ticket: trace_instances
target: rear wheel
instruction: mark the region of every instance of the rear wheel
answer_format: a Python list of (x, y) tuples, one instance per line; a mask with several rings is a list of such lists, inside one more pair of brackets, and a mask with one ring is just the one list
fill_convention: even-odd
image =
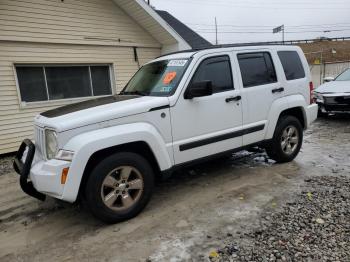
[(302, 145), (303, 137), (303, 129), (300, 122), (296, 117), (292, 116), (284, 116), (279, 119), (276, 128), (273, 138), (271, 142), (266, 149), (268, 156), (279, 163), (288, 162), (292, 161), (298, 154)]
[(93, 170), (86, 185), (85, 192), (85, 197), (90, 210), (94, 216), (103, 221), (109, 223), (113, 223), (125, 220), (134, 217), (141, 212), (148, 202), (152, 194), (154, 186), (154, 173), (147, 160), (137, 154), (129, 152), (122, 152), (110, 156), (100, 162)]

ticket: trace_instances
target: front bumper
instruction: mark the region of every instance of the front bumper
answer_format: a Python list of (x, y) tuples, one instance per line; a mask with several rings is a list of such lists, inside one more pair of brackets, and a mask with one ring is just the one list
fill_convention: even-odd
[[(36, 152), (35, 145), (30, 140), (26, 139), (21, 145), (16, 155), (14, 162), (14, 169), (20, 176), (20, 184), (23, 191), (33, 197), (43, 201), (45, 200), (45, 194), (59, 199), (63, 199), (64, 186), (61, 182), (62, 169), (69, 167), (70, 162), (58, 160), (43, 160), (35, 156)], [(27, 155), (24, 157), (25, 159), (23, 163), (23, 155)], [(27, 154), (24, 154), (25, 150)]]
[(337, 95), (329, 96), (324, 95), (321, 99), (317, 99), (316, 101), (319, 106), (320, 111), (324, 113), (349, 113), (350, 111), (350, 96), (345, 94), (341, 95)]
[[(32, 182), (28, 180), (28, 176), (29, 176), (32, 163), (34, 158), (35, 152), (35, 146), (29, 139), (25, 139), (22, 143), (15, 157), (14, 162), (14, 168), (16, 172), (20, 175), (20, 185), (23, 191), (29, 195), (42, 201), (44, 201), (46, 197), (45, 195), (37, 191), (34, 187)], [(25, 158), (25, 162), (23, 163), (22, 161), (23, 155), (26, 150), (28, 150)]]
[(321, 112), (326, 113), (350, 113), (350, 104), (327, 104), (320, 102), (318, 102), (319, 108)]

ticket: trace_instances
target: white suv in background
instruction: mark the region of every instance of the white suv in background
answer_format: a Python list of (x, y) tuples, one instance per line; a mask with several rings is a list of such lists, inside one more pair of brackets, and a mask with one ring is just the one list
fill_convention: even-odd
[(313, 88), (307, 62), (300, 48), (291, 46), (236, 46), (175, 53), (157, 58), (142, 67), (134, 76), (119, 95), (104, 97), (62, 107), (42, 113), (35, 118), (35, 144), (28, 140), (23, 141), (15, 159), (14, 168), (20, 175), (20, 183), (24, 192), (44, 201), (46, 195), (73, 203), (80, 198), (97, 218), (112, 223), (134, 217), (145, 207), (151, 196), (156, 176), (166, 176), (176, 169), (214, 157), (253, 146), (260, 146), (266, 149), (269, 156), (278, 162), (289, 162), (297, 156), (303, 141), (303, 132), (317, 117), (318, 106), (313, 101)]

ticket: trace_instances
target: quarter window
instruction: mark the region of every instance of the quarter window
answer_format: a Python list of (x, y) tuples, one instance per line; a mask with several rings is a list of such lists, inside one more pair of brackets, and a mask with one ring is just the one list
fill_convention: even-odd
[(277, 79), (275, 70), (272, 59), (270, 54), (266, 52), (262, 52), (258, 53), (254, 53), (238, 54), (238, 59), (240, 67), (242, 78), (244, 88), (255, 86), (268, 84), (277, 82)]
[(279, 50), (278, 55), (281, 61), (286, 77), (287, 81), (288, 80), (300, 79), (305, 77), (305, 72), (299, 56), (297, 52), (295, 51), (280, 51)]
[(233, 85), (232, 70), (231, 72), (230, 58), (226, 56), (219, 57), (209, 58), (203, 61), (198, 68), (193, 78), (192, 83), (200, 82), (205, 81), (212, 81), (213, 89), (213, 93), (223, 92), (234, 89)]
[(110, 67), (107, 65), (100, 65), (68, 66), (50, 66), (52, 65), (42, 66), (16, 65), (17, 76), (22, 102), (33, 102), (55, 100), (74, 98), (85, 97), (108, 95), (112, 94), (112, 91), (110, 77)]

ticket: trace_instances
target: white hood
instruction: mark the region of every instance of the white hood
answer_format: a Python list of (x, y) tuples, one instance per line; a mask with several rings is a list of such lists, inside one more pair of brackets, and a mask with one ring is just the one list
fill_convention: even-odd
[(319, 93), (350, 93), (350, 81), (334, 81), (323, 84), (315, 90), (315, 91)]
[(35, 119), (35, 124), (41, 127), (47, 127), (52, 128), (59, 132), (65, 131), (81, 127), (95, 124), (132, 115), (148, 112), (150, 109), (169, 105), (169, 101), (167, 97), (135, 96), (126, 99), (124, 98), (119, 100), (120, 97), (115, 96), (113, 98), (108, 96), (105, 100), (109, 98), (117, 100), (112, 102), (104, 103), (99, 102), (104, 98), (89, 100), (84, 102), (61, 107), (57, 109), (45, 112), (39, 115)]

